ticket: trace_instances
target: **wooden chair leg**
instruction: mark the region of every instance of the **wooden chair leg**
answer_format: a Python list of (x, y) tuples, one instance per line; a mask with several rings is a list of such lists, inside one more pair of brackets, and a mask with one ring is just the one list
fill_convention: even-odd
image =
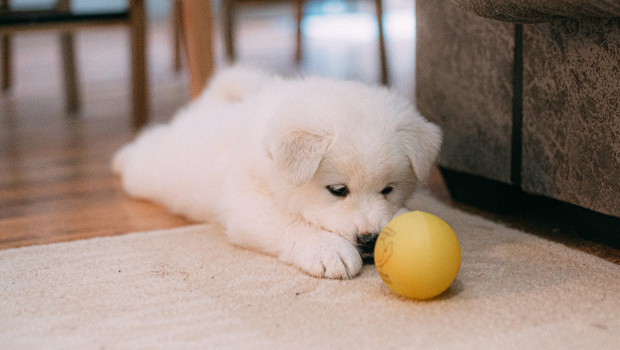
[(78, 81), (75, 56), (74, 41), (73, 33), (68, 32), (64, 32), (60, 34), (60, 44), (62, 53), (63, 71), (65, 86), (66, 105), (69, 112), (73, 113), (79, 110), (80, 106), (80, 96), (78, 90)]
[(214, 55), (212, 29), (211, 2), (202, 0), (183, 0), (182, 6), (185, 40), (186, 55), (190, 79), (190, 93), (193, 98), (197, 97), (203, 89), (206, 83), (213, 73), (214, 69)]
[(235, 20), (236, 0), (221, 0), (221, 19), (223, 31), (223, 36), (225, 47), (226, 57), (229, 62), (233, 62), (236, 58), (235, 45)]
[(183, 35), (181, 4), (181, 0), (174, 0), (173, 4), (172, 15), (172, 23), (171, 23), (173, 35), (173, 48), (174, 52), (173, 61), (173, 67), (174, 71), (180, 71), (182, 66), (181, 48)]
[(131, 79), (132, 101), (133, 124), (135, 128), (139, 128), (145, 125), (149, 119), (149, 112), (148, 108), (149, 102), (149, 89), (147, 71), (146, 43), (147, 39), (146, 32), (146, 13), (144, 0), (130, 0), (130, 20), (131, 42)]
[[(0, 37), (0, 47), (2, 78), (1, 86), (3, 91), (9, 90), (12, 82), (11, 59), (12, 55), (11, 48), (11, 39), (9, 35), (5, 34)], [(8, 0), (0, 0), (0, 10), (8, 9)]]
[(380, 64), (381, 82), (384, 86), (389, 84), (389, 77), (387, 65), (387, 60), (386, 53), (384, 32), (383, 25), (383, 17), (382, 0), (375, 0), (377, 21), (379, 33), (379, 46)]
[(9, 35), (2, 35), (1, 42), (2, 46), (0, 52), (2, 60), (1, 64), (2, 66), (2, 90), (5, 91), (9, 89), (12, 83), (11, 58), (12, 53), (11, 50), (11, 39)]
[[(77, 111), (80, 106), (80, 98), (78, 90), (78, 81), (75, 56), (74, 39), (73, 34), (69, 31), (60, 33), (60, 43), (65, 89), (66, 102), (67, 110), (72, 113)], [(56, 9), (60, 11), (70, 11), (70, 0), (58, 0), (56, 3)]]
[(299, 64), (301, 62), (302, 54), (302, 31), (301, 24), (303, 17), (303, 12), (304, 0), (296, 0), (296, 7), (295, 11), (296, 21), (296, 45), (295, 58), (295, 62)]

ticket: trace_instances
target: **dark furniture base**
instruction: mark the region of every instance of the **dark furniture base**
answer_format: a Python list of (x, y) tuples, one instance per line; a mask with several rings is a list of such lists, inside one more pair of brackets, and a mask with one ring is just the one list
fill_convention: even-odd
[(568, 231), (573, 231), (583, 238), (595, 242), (601, 243), (620, 250), (620, 219), (547, 197), (532, 195), (524, 192), (517, 186), (504, 183), (469, 174), (464, 173), (441, 167), (439, 167), (449, 192), (454, 201), (497, 214), (518, 214), (524, 217), (543, 217), (552, 226)]

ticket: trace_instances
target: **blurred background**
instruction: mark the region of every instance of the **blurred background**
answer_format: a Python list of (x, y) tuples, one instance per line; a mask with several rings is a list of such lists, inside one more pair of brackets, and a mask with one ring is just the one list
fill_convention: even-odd
[[(0, 36), (3, 44), (10, 37), (10, 86), (0, 89), (0, 249), (84, 238), (182, 226), (191, 223), (156, 204), (133, 200), (125, 195), (118, 179), (111, 174), (109, 165), (113, 152), (136, 135), (132, 110), (132, 35), (127, 26), (105, 26), (81, 27), (72, 31), (76, 88), (81, 100), (78, 109), (67, 108), (65, 83), (66, 52), (63, 48), (62, 31), (56, 30), (1, 31), (8, 18), (2, 16), (8, 3), (10, 11), (52, 8), (56, 0), (0, 0)], [(421, 90), (417, 102), (432, 102), (425, 115), (452, 128), (450, 136), (459, 161), (470, 155), (473, 173), (479, 171), (484, 160), (476, 150), (465, 149), (474, 145), (492, 156), (487, 164), (492, 170), (498, 168), (494, 148), (488, 146), (499, 132), (510, 150), (512, 121), (513, 55), (522, 52), (512, 47), (524, 31), (543, 40), (565, 40), (573, 56), (554, 52), (542, 57), (552, 62), (569, 57), (567, 66), (573, 71), (592, 77), (612, 77), (589, 80), (595, 83), (591, 95), (604, 102), (606, 94), (617, 92), (617, 85), (609, 84), (617, 74), (617, 44), (617, 20), (560, 21), (527, 26), (474, 16), (446, 0), (436, 3), (419, 1), (419, 45), (426, 45), (419, 58)], [(381, 75), (375, 2), (370, 0), (306, 0), (301, 25), (303, 53), (300, 62), (296, 62), (296, 0), (237, 0), (235, 41), (237, 62), (263, 68), (282, 75), (318, 75), (380, 84)], [(170, 121), (176, 111), (190, 101), (190, 75), (182, 46), (180, 67), (175, 64), (175, 32), (174, 0), (145, 0), (147, 18), (146, 35), (146, 90), (151, 123)], [(414, 101), (416, 29), (415, 0), (382, 0), (389, 87)], [(427, 186), (437, 198), (453, 206), (506, 222), (512, 226), (542, 235), (620, 261), (618, 252), (576, 238), (577, 232), (566, 222), (566, 215), (538, 213), (537, 206), (523, 205), (525, 212), (499, 216), (451, 201), (442, 175), (435, 168)], [(216, 70), (228, 64), (224, 41), (223, 0), (212, 1), (214, 65)], [(70, 10), (77, 14), (95, 14), (126, 9), (129, 0), (72, 0)], [(554, 79), (576, 79), (574, 94), (578, 97), (583, 91), (579, 75), (557, 74)], [(601, 153), (594, 148), (583, 154), (581, 142), (576, 150), (586, 158)], [(585, 94), (585, 101), (575, 97), (573, 105), (592, 105), (590, 95)], [(536, 53), (564, 45), (541, 44), (542, 49), (531, 48)], [(584, 28), (583, 40), (573, 40), (577, 28)], [(464, 186), (473, 189), (473, 198), (479, 199), (481, 186)], [(594, 48), (610, 59), (598, 59), (590, 54)], [(548, 111), (562, 110), (566, 104), (553, 105), (552, 98)], [(603, 76), (596, 70), (581, 72), (591, 66), (602, 66)], [(532, 66), (545, 61), (532, 54)], [(563, 97), (564, 89), (540, 89), (551, 94), (558, 90)], [(2, 44), (0, 54), (3, 61), (8, 57)], [(607, 133), (614, 128), (601, 124), (600, 129)], [(500, 104), (490, 103), (493, 96), (499, 96)], [(584, 119), (579, 112), (571, 116), (578, 121)], [(613, 172), (619, 168), (613, 162), (607, 165)], [(607, 36), (597, 34), (597, 30), (608, 30)], [(502, 119), (502, 127), (496, 127), (495, 119)], [(566, 120), (565, 113), (557, 113), (556, 117)], [(539, 93), (534, 93), (531, 101), (537, 101)], [(593, 64), (581, 64), (582, 57)], [(492, 106), (507, 113), (496, 113)], [(510, 166), (511, 158), (502, 159)]]
[[(70, 110), (66, 101), (62, 33), (58, 30), (31, 30), (10, 32), (10, 87), (0, 90), (0, 249), (92, 237), (175, 227), (190, 224), (188, 220), (172, 214), (157, 204), (134, 200), (125, 195), (117, 178), (110, 173), (109, 164), (113, 153), (137, 133), (132, 120), (131, 33), (127, 26), (87, 26), (72, 30), (76, 88), (80, 101), (78, 110)], [(346, 1), (342, 0), (306, 1), (304, 9), (305, 15), (301, 24), (303, 53), (300, 63), (295, 60), (296, 36), (295, 1), (241, 0), (236, 12), (236, 54), (238, 62), (256, 66), (284, 75), (311, 74), (358, 80), (377, 85), (381, 78), (375, 3), (369, 0)], [(190, 101), (189, 72), (182, 47), (180, 70), (175, 65), (175, 29), (172, 0), (146, 0), (147, 23), (146, 40), (147, 91), (151, 124), (169, 121), (176, 111)], [(403, 95), (413, 98), (415, 33), (413, 0), (385, 0), (383, 4), (387, 59), (391, 85)], [(114, 0), (100, 1), (73, 0), (70, 9), (77, 14), (99, 13), (126, 9), (127, 1)], [(220, 2), (212, 3), (215, 70), (227, 64), (222, 31)], [(9, 0), (11, 10), (27, 10), (53, 7), (55, 2), (48, 0)], [(7, 57), (4, 48), (0, 53), (2, 60)]]
[[(378, 33), (373, 0), (341, 0), (309, 1), (305, 2), (302, 29), (303, 57), (300, 64), (295, 64), (295, 21), (293, 1), (241, 0), (237, 5), (235, 42), (238, 62), (258, 66), (284, 75), (301, 74), (312, 74), (379, 83)], [(36, 117), (38, 125), (48, 118), (64, 118), (65, 111), (63, 95), (62, 65), (57, 31), (29, 31), (12, 34), (12, 87), (0, 94), (0, 111), (3, 115), (1, 124), (10, 116), (12, 123), (27, 123), (44, 108), (46, 117)], [(84, 27), (74, 31), (77, 74), (82, 99), (81, 108), (78, 113), (81, 118), (128, 119), (128, 84), (130, 77), (130, 57), (129, 34), (125, 27)], [(184, 65), (180, 71), (174, 69), (174, 24), (172, 20), (173, 0), (148, 0), (147, 59), (151, 104), (151, 118), (156, 121), (165, 119), (190, 99), (187, 90), (188, 76)], [(405, 0), (385, 0), (383, 6), (387, 56), (392, 86), (413, 99), (415, 25), (414, 20), (414, 2)], [(72, 0), (70, 9), (76, 13), (93, 13), (111, 11), (127, 7), (127, 1), (117, 0), (96, 1)], [(216, 69), (226, 64), (221, 23), (220, 3), (216, 0), (213, 4), (214, 36)], [(11, 9), (37, 9), (55, 6), (54, 0), (10, 0)]]

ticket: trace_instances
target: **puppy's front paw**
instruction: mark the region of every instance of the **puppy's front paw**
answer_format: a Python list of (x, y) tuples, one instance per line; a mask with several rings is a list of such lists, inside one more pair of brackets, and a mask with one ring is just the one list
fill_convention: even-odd
[(360, 271), (362, 267), (362, 260), (356, 248), (344, 239), (332, 233), (326, 232), (318, 232), (310, 237), (299, 237), (293, 243), (290, 250), (280, 255), (280, 259), (288, 263), (295, 265), (305, 271), (312, 276), (339, 279), (351, 278), (357, 275)]

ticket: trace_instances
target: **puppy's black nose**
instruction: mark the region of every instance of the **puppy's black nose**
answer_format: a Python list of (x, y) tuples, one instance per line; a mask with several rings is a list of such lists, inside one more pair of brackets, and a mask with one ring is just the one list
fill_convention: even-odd
[(365, 264), (366, 263), (372, 263), (374, 253), (374, 249), (378, 235), (379, 234), (373, 233), (368, 234), (361, 234), (356, 237), (357, 243), (357, 248)]

